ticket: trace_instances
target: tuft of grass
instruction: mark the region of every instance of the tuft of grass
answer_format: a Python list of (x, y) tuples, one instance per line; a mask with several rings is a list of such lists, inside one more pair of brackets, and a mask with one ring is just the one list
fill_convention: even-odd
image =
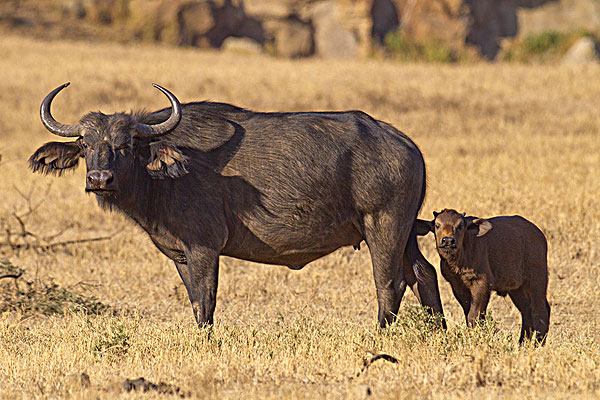
[(395, 60), (403, 62), (422, 62), (445, 63), (453, 63), (461, 61), (465, 59), (466, 53), (460, 50), (451, 47), (437, 39), (429, 39), (420, 41), (409, 38), (403, 32), (389, 32), (385, 38), (385, 48)]
[(585, 36), (590, 36), (596, 39), (598, 35), (592, 32), (582, 30), (567, 32), (547, 31), (535, 34), (531, 34), (523, 38), (511, 41), (507, 41), (497, 58), (502, 61), (530, 63), (551, 62), (559, 60), (577, 40)]
[(86, 321), (90, 329), (96, 336), (95, 342), (92, 348), (92, 353), (97, 357), (107, 357), (111, 359), (118, 359), (123, 357), (127, 354), (131, 344), (130, 334), (127, 330), (125, 324), (115, 321), (109, 320), (104, 323), (95, 323), (88, 319)]
[(431, 315), (425, 307), (419, 306), (407, 306), (401, 308), (394, 324), (383, 332), (391, 337), (398, 336), (411, 336), (411, 340), (420, 342), (429, 340), (430, 336), (438, 333), (442, 331), (441, 326), (441, 321), (440, 317)]
[(55, 315), (64, 316), (67, 311), (78, 311), (87, 314), (100, 315), (108, 312), (112, 309), (92, 296), (87, 296), (75, 292), (71, 289), (62, 287), (52, 281), (46, 282), (40, 280), (28, 281), (21, 277), (26, 273), (23, 269), (13, 265), (9, 260), (0, 260), (0, 275), (13, 275), (14, 285), (5, 284), (0, 293), (0, 313), (8, 311), (17, 312), (23, 315), (39, 314), (48, 316)]
[(4, 278), (10, 278), (17, 279), (23, 275), (24, 270), (14, 265), (7, 259), (0, 259), (0, 276)]

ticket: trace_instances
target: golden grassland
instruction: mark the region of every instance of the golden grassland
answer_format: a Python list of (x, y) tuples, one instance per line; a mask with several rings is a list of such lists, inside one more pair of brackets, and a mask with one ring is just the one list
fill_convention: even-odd
[[(600, 394), (600, 274), (598, 266), (600, 233), (600, 118), (597, 109), (600, 91), (600, 67), (557, 67), (496, 64), (450, 65), (399, 64), (379, 61), (280, 60), (267, 57), (169, 48), (37, 41), (8, 36), (0, 39), (0, 220), (3, 230), (21, 231), (13, 213), (26, 214), (28, 197), (40, 207), (25, 218), (26, 228), (33, 233), (51, 235), (69, 227), (55, 241), (114, 235), (110, 240), (38, 249), (0, 247), (0, 256), (27, 272), (16, 281), (23, 292), (27, 281), (43, 289), (52, 283), (110, 306), (110, 312), (95, 313), (72, 307), (64, 312), (46, 312), (6, 303), (0, 318), (0, 397), (149, 398), (164, 397), (157, 392), (127, 393), (120, 386), (125, 379), (141, 377), (174, 385), (185, 395), (204, 398), (514, 398), (597, 398)], [(376, 300), (368, 250), (343, 249), (298, 271), (222, 258), (215, 326), (211, 335), (196, 328), (185, 291), (173, 265), (156, 250), (140, 229), (119, 215), (102, 212), (84, 190), (84, 168), (60, 178), (36, 176), (27, 169), (26, 159), (41, 143), (57, 139), (43, 129), (38, 116), (39, 103), (48, 91), (66, 81), (74, 83), (55, 100), (53, 110), (56, 119), (72, 124), (85, 112), (99, 110), (109, 113), (141, 108), (150, 110), (166, 106), (166, 99), (149, 85), (154, 81), (170, 89), (183, 101), (211, 99), (263, 111), (334, 110), (359, 109), (391, 123), (411, 136), (423, 150), (428, 166), (428, 195), (420, 216), (428, 219), (433, 211), (449, 206), (479, 217), (519, 213), (539, 225), (549, 239), (551, 325), (546, 347), (518, 346), (520, 316), (508, 298), (494, 296), (489, 306), (493, 319), (477, 329), (467, 329), (447, 283), (439, 276), (441, 294), (449, 324), (447, 333), (431, 330), (411, 293), (407, 292), (396, 324), (381, 333), (376, 328)], [(428, 259), (437, 266), (432, 236), (419, 241)], [(16, 290), (13, 279), (2, 279), (0, 293), (4, 299)], [(365, 362), (380, 352), (397, 358), (397, 364), (380, 359), (365, 368)], [(80, 383), (82, 372), (90, 377), (90, 385)]]

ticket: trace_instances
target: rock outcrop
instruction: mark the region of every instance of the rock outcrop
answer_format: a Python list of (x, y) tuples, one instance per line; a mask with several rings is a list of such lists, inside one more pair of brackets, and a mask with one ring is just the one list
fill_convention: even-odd
[(574, 43), (563, 57), (561, 61), (562, 64), (597, 64), (600, 60), (599, 56), (600, 56), (598, 45), (591, 37), (582, 37), (575, 43)]
[(561, 1), (540, 2), (536, 2), (534, 8), (523, 8), (518, 11), (519, 27), (519, 36), (526, 36), (532, 34), (538, 34), (545, 31), (570, 32), (578, 30), (596, 31), (600, 29), (600, 2), (593, 0), (559, 0)]
[(595, 0), (58, 0), (43, 2), (36, 0), (0, 1), (0, 29), (16, 30), (47, 38), (58, 37), (127, 41), (142, 40), (188, 46), (220, 48), (228, 37), (245, 38), (260, 46), (269, 54), (291, 58), (315, 55), (322, 57), (358, 57), (370, 54), (373, 42), (384, 44), (386, 35), (398, 30), (411, 41), (436, 41), (450, 48), (459, 49), (467, 45), (473, 46), (486, 58), (493, 59), (499, 51), (502, 38), (551, 30), (566, 31), (578, 29), (597, 30), (600, 26), (600, 3)]

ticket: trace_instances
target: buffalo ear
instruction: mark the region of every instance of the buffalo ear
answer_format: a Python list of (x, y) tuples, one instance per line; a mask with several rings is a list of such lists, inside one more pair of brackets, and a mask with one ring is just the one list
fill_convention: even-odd
[(77, 167), (79, 160), (82, 155), (81, 148), (77, 142), (50, 142), (45, 144), (35, 151), (33, 155), (29, 159), (29, 167), (35, 172), (39, 172), (45, 174), (55, 174), (60, 176), (64, 172)]
[(434, 225), (433, 221), (427, 221), (419, 219), (417, 219), (415, 223), (416, 233), (419, 236), (424, 236), (428, 234), (429, 232), (433, 232), (434, 230)]
[(473, 220), (468, 224), (467, 229), (472, 230), (476, 230), (477, 232), (477, 237), (479, 237), (483, 236), (489, 232), (493, 227), (491, 223), (488, 220), (480, 218), (478, 218)]
[(438, 218), (436, 217), (441, 213), (439, 213), (435, 211), (433, 211), (433, 214), (434, 218)]
[(188, 163), (188, 158), (178, 149), (175, 146), (160, 142), (157, 142), (150, 144), (150, 158), (146, 167), (147, 170), (153, 179), (176, 178), (180, 177), (188, 173), (187, 165)]

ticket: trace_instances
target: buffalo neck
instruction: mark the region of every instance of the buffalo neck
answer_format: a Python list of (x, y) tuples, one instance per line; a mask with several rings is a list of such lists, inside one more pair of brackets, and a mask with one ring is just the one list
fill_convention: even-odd
[(112, 196), (107, 198), (97, 197), (99, 205), (103, 208), (115, 209), (123, 213), (138, 223), (146, 230), (153, 230), (159, 225), (166, 225), (167, 221), (162, 217), (167, 214), (159, 210), (169, 210), (172, 197), (170, 194), (173, 190), (174, 183), (174, 179), (169, 178), (161, 179), (154, 179), (149, 175), (144, 166), (135, 161), (130, 168), (119, 176), (118, 190), (116, 196)]

